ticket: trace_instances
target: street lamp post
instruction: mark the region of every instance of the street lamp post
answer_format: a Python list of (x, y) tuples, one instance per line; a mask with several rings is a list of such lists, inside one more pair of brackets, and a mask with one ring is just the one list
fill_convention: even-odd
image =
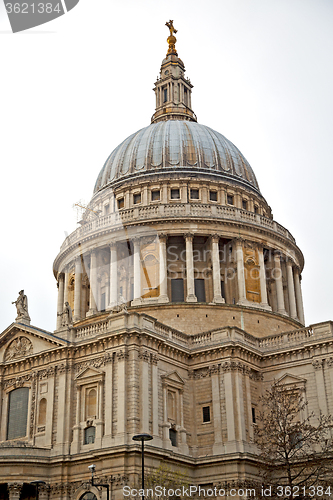
[(142, 479), (141, 484), (142, 482), (143, 498), (144, 496), (144, 442), (152, 440), (153, 438), (154, 437), (149, 434), (145, 433), (134, 435), (132, 439), (136, 441), (141, 441), (142, 447), (141, 455), (142, 459)]
[(31, 481), (30, 484), (35, 486), (36, 492), (36, 500), (39, 500), (39, 485), (46, 485), (46, 482), (39, 480), (34, 480), (36, 481)]
[(92, 476), (91, 481), (92, 486), (99, 487), (105, 487), (107, 490), (107, 500), (110, 500), (109, 484), (97, 483), (94, 482), (94, 474), (96, 467), (95, 465), (91, 465), (87, 467), (90, 471)]

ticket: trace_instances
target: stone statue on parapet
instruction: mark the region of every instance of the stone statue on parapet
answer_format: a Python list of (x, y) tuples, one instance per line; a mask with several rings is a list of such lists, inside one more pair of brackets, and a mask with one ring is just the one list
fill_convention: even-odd
[(61, 324), (61, 326), (65, 327), (68, 326), (72, 326), (73, 322), (72, 315), (72, 310), (68, 302), (65, 302), (64, 308), (63, 311), (58, 313), (59, 314), (57, 315), (62, 317)]
[(121, 312), (124, 311), (122, 312), (128, 313), (127, 308), (127, 303), (125, 299), (121, 293), (119, 293), (118, 300), (119, 307)]
[(15, 320), (17, 322), (25, 323), (26, 324), (30, 324), (31, 319), (30, 318), (28, 311), (28, 302), (27, 297), (24, 293), (24, 290), (21, 290), (18, 297), (16, 301), (15, 301), (11, 303), (16, 305), (17, 312), (17, 316)]
[(122, 293), (119, 293), (118, 296), (118, 300), (116, 305), (112, 308), (111, 312), (114, 313), (125, 312), (127, 315), (128, 313), (127, 306), (127, 302), (123, 296)]

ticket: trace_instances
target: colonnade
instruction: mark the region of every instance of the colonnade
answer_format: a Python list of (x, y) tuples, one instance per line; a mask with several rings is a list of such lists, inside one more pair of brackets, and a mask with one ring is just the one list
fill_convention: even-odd
[[(289, 315), (292, 319), (297, 320), (304, 324), (304, 314), (299, 269), (290, 257), (284, 256), (286, 271), (287, 293), (289, 309), (287, 314), (286, 307), (281, 262), (281, 253), (276, 250), (273, 254), (273, 261), (272, 280), (275, 286), (276, 300), (276, 312), (283, 315)], [(258, 258), (258, 273), (260, 296), (260, 303), (255, 303), (247, 299), (247, 281), (244, 262), (244, 239), (238, 238), (229, 244), (233, 246), (236, 264), (235, 271), (237, 282), (238, 298), (236, 304), (241, 305), (258, 307), (262, 309), (272, 310), (268, 300), (266, 270), (263, 245), (259, 244), (251, 244), (256, 250)], [(108, 303), (105, 304), (105, 309), (110, 310), (126, 302), (119, 292), (119, 271), (117, 242), (111, 242), (109, 246)], [(211, 302), (217, 304), (223, 304), (225, 300), (222, 295), (221, 284), (221, 267), (219, 241), (222, 236), (215, 234), (210, 236), (210, 249), (213, 298)], [(168, 277), (167, 234), (160, 234), (158, 240), (158, 251), (159, 295), (154, 301), (161, 303), (169, 302), (167, 281)], [(193, 252), (193, 242), (195, 235), (191, 233), (185, 233), (183, 237), (185, 241), (186, 263), (186, 288), (184, 298), (186, 302), (193, 303), (197, 302), (195, 291), (195, 272)], [(131, 305), (135, 306), (144, 303), (141, 279), (142, 262), (141, 257), (141, 239), (137, 237), (132, 239), (133, 249), (133, 295)], [(99, 248), (90, 250), (89, 255), (85, 255), (85, 260), (89, 260), (88, 277), (90, 285), (89, 310), (86, 315), (91, 316), (99, 310), (97, 302), (98, 292), (98, 262), (97, 255)], [(74, 322), (84, 318), (82, 312), (82, 257), (75, 257), (75, 269), (74, 304), (73, 318)], [(58, 275), (58, 319), (57, 328), (61, 327), (61, 313), (68, 298), (69, 268), (73, 268), (73, 262)]]

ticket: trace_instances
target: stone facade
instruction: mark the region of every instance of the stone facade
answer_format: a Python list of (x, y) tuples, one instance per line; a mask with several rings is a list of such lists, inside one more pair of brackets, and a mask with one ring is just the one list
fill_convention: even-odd
[(253, 440), (256, 412), (260, 395), (275, 381), (300, 388), (306, 397), (309, 412), (333, 414), (333, 325), (330, 321), (305, 327), (300, 278), (304, 263), (303, 255), (289, 231), (273, 220), (271, 210), (259, 189), (253, 171), (239, 151), (221, 135), (197, 124), (191, 105), (192, 84), (184, 76), (185, 67), (175, 51), (174, 35), (155, 87), (157, 107), (150, 126), (126, 140), (111, 154), (98, 178), (93, 198), (77, 230), (66, 238), (53, 265), (58, 286), (57, 327), (54, 334), (17, 320), (0, 335), (0, 459), (0, 498), (23, 500), (36, 495), (31, 481), (40, 480), (39, 495), (44, 498), (78, 500), (88, 492), (106, 500), (106, 490), (91, 485), (88, 465), (95, 462), (98, 481), (110, 485), (111, 500), (123, 499), (122, 486), (140, 484), (140, 447), (131, 437), (144, 431), (154, 437), (146, 446), (146, 466), (151, 469), (164, 463), (187, 474), (189, 484), (212, 485), (256, 479), (256, 451)]

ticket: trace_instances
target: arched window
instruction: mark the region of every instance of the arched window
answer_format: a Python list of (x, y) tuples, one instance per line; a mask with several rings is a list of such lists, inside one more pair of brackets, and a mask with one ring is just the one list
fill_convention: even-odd
[(80, 498), (80, 500), (97, 500), (97, 497), (91, 492), (87, 492), (83, 494)]
[(92, 417), (96, 418), (96, 408), (97, 396), (97, 392), (95, 388), (91, 388), (93, 389), (88, 389), (86, 393), (86, 419), (90, 417)]
[(38, 421), (38, 425), (45, 425), (46, 423), (46, 416), (47, 402), (45, 398), (44, 398), (40, 400), (39, 404)]
[(28, 408), (29, 392), (29, 388), (19, 388), (14, 390), (9, 393), (8, 415), (7, 432), (7, 440), (24, 437), (27, 435), (27, 424)]
[(168, 421), (174, 422), (176, 421), (175, 410), (175, 393), (171, 391), (168, 391)]
[(84, 429), (84, 444), (91, 444), (95, 442), (95, 427), (91, 426)]

